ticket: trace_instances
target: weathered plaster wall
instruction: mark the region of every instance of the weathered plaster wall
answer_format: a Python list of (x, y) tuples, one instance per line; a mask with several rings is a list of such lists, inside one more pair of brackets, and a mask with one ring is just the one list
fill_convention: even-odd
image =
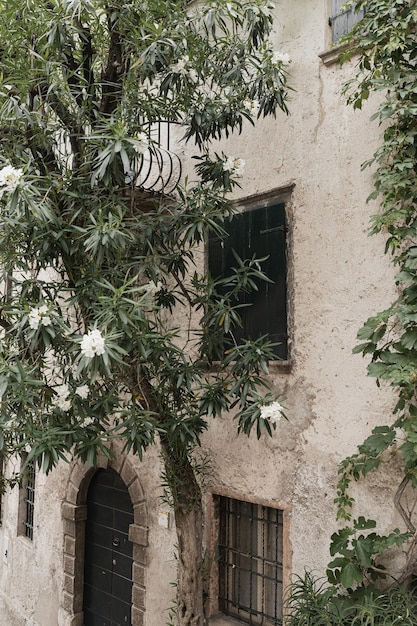
[[(0, 589), (5, 594), (11, 611), (17, 618), (16, 624), (31, 626), (56, 624), (62, 581), (62, 523), (60, 513), (62, 497), (66, 487), (65, 474), (58, 470), (51, 480), (41, 473), (37, 477), (36, 511), (33, 542), (24, 537), (22, 525), (18, 525), (19, 492), (17, 488), (3, 497), (3, 521), (0, 534), (2, 553), (0, 568)], [(9, 475), (18, 470), (17, 464), (12, 463), (7, 467)], [(8, 540), (7, 558), (5, 553)]]
[[(275, 122), (263, 121), (254, 129), (245, 129), (244, 138), (229, 142), (225, 151), (246, 160), (245, 176), (238, 198), (279, 188), (292, 181), (294, 188), (288, 212), (290, 235), (290, 266), (289, 293), (291, 328), (291, 369), (280, 373), (280, 366), (271, 368), (273, 386), (287, 397), (289, 423), (281, 421), (271, 441), (260, 442), (234, 437), (229, 418), (214, 423), (204, 441), (211, 451), (215, 472), (213, 490), (233, 488), (242, 494), (249, 494), (292, 505), (291, 537), (293, 570), (301, 574), (306, 566), (322, 572), (329, 559), (328, 547), (331, 533), (336, 529), (334, 501), (337, 478), (337, 462), (354, 451), (374, 426), (388, 420), (393, 404), (389, 391), (376, 388), (374, 381), (366, 377), (366, 362), (359, 355), (352, 355), (358, 329), (368, 316), (386, 307), (394, 295), (389, 277), (393, 274), (388, 259), (383, 257), (384, 237), (368, 238), (369, 218), (378, 208), (365, 202), (372, 185), (371, 170), (361, 171), (360, 165), (372, 156), (380, 130), (368, 121), (377, 103), (371, 101), (360, 112), (346, 106), (340, 94), (342, 86), (355, 70), (355, 61), (341, 68), (337, 63), (326, 66), (318, 55), (325, 49), (330, 35), (324, 12), (326, 3), (304, 2), (299, 6), (288, 0), (280, 3), (275, 47), (290, 54), (292, 61), (289, 69), (293, 88), (289, 117), (279, 113)], [(373, 516), (380, 513), (382, 528), (393, 524), (392, 487), (376, 483), (373, 488), (358, 492), (361, 514)], [(226, 455), (223, 441), (229, 442)]]
[[(325, 66), (318, 55), (329, 46), (328, 0), (281, 0), (277, 8), (276, 48), (292, 56), (290, 117), (279, 113), (276, 120), (260, 121), (256, 129), (246, 128), (242, 137), (233, 138), (223, 148), (227, 153), (246, 159), (245, 177), (236, 199), (294, 184), (289, 210), (289, 285), (291, 356), (289, 367), (271, 366), (271, 385), (285, 396), (289, 422), (281, 421), (271, 440), (238, 436), (231, 416), (214, 420), (202, 443), (210, 456), (212, 468), (206, 478), (207, 487), (215, 492), (232, 492), (244, 498), (254, 497), (291, 507), (289, 534), (292, 570), (301, 574), (306, 566), (322, 572), (328, 560), (329, 535), (336, 529), (334, 501), (338, 461), (352, 453), (375, 424), (383, 423), (391, 411), (392, 399), (388, 390), (378, 390), (373, 381), (366, 377), (366, 362), (351, 353), (358, 328), (369, 315), (385, 307), (393, 296), (388, 278), (393, 272), (383, 255), (383, 237), (368, 238), (369, 217), (377, 208), (364, 202), (371, 189), (371, 171), (360, 172), (360, 164), (371, 156), (380, 130), (368, 121), (375, 103), (371, 103), (359, 112), (346, 107), (340, 96), (341, 86), (354, 71), (354, 62), (342, 68), (337, 64)], [(35, 534), (33, 544), (17, 536), (17, 490), (4, 498), (3, 525), (0, 531), (0, 549), (8, 536), (10, 542), (7, 563), (0, 557), (0, 589), (22, 625), (43, 626), (75, 626), (63, 609), (63, 524), (61, 510), (72, 467), (64, 465), (50, 476), (37, 478)], [(146, 453), (142, 462), (132, 460), (145, 497), (149, 529), (145, 580), (146, 626), (160, 626), (167, 621), (166, 609), (174, 596), (175, 562), (175, 531), (158, 525), (158, 513), (167, 508), (161, 501), (159, 450), (155, 448)], [(360, 514), (380, 515), (382, 528), (392, 525), (395, 515), (391, 504), (392, 486), (373, 478), (357, 491)]]

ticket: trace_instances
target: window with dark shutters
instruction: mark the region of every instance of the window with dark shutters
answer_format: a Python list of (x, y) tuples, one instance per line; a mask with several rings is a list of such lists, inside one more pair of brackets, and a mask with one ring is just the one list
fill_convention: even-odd
[(267, 334), (270, 341), (278, 344), (275, 349), (277, 359), (287, 359), (287, 311), (286, 288), (286, 240), (285, 205), (281, 203), (269, 206), (265, 206), (242, 212), (234, 216), (230, 222), (223, 225), (228, 235), (223, 237), (214, 237), (210, 239), (208, 252), (209, 270), (213, 278), (226, 277), (230, 275), (231, 268), (237, 265), (233, 250), (242, 259), (267, 258), (262, 264), (262, 269), (272, 282), (259, 281), (257, 291), (241, 294), (238, 304), (245, 305), (238, 310), (242, 320), (242, 328), (235, 328), (233, 332), (235, 339), (256, 339)]
[(349, 32), (357, 22), (361, 20), (365, 13), (364, 9), (356, 12), (351, 8), (346, 10), (344, 7), (346, 0), (333, 0), (332, 5), (332, 17), (329, 19), (332, 27), (332, 41), (337, 42), (345, 34)]

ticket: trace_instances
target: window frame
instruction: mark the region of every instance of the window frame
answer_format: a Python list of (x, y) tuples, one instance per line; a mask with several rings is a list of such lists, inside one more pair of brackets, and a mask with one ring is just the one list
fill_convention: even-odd
[(282, 590), (283, 550), (283, 518), (281, 510), (250, 502), (219, 496), (219, 541), (218, 546), (219, 580), (219, 607), (222, 613), (239, 619), (249, 624), (272, 626), (283, 621), (283, 594)]
[[(209, 552), (212, 556), (212, 566), (210, 578), (208, 608), (208, 617), (222, 616), (231, 622), (236, 620), (236, 623), (244, 623), (256, 626), (260, 624), (267, 626), (279, 624), (285, 621), (285, 605), (286, 595), (291, 579), (291, 558), (292, 550), (290, 542), (290, 521), (292, 508), (290, 504), (241, 494), (227, 490), (215, 490), (205, 496), (205, 509), (207, 517), (210, 523), (206, 525), (206, 544)], [(237, 501), (279, 512), (281, 516), (281, 593), (280, 600), (282, 616), (282, 621), (256, 621), (256, 608), (252, 621), (245, 619), (244, 613), (232, 612), (227, 613), (222, 610), (221, 592), (222, 578), (221, 566), (219, 559), (219, 543), (221, 527), (220, 512), (220, 506), (221, 498)]]
[[(281, 205), (284, 205), (284, 228), (279, 227), (280, 230), (284, 230), (285, 234), (284, 265), (285, 283), (283, 308), (285, 312), (280, 320), (285, 326), (285, 333), (278, 333), (285, 336), (285, 340), (282, 342), (284, 354), (276, 356), (274, 363), (283, 364), (288, 364), (290, 360), (291, 334), (290, 333), (291, 323), (291, 305), (289, 295), (290, 266), (289, 262), (291, 245), (291, 217), (290, 213), (291, 203), (291, 195), (295, 185), (291, 183), (287, 185), (263, 194), (256, 194), (234, 202), (234, 206), (237, 215), (252, 212), (258, 209), (266, 209)], [(210, 268), (209, 248), (211, 244), (207, 243), (206, 254), (206, 271), (209, 272)], [(225, 222), (225, 230), (233, 222)], [(251, 308), (248, 306), (246, 315), (249, 316)], [(245, 339), (244, 334), (238, 338)], [(278, 347), (278, 352), (283, 351)]]

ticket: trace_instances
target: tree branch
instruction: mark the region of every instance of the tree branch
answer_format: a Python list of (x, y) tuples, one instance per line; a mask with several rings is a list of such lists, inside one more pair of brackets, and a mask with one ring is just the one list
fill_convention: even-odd
[(100, 113), (109, 114), (113, 113), (119, 100), (118, 95), (121, 85), (121, 79), (123, 75), (123, 62), (121, 40), (120, 35), (112, 22), (110, 7), (107, 7), (107, 20), (110, 37), (110, 42), (106, 67), (101, 77), (102, 89), (102, 97), (100, 109)]
[(405, 489), (409, 482), (409, 479), (406, 475), (402, 480), (400, 484), (394, 497), (394, 503), (397, 510), (400, 514), (410, 532), (414, 533), (416, 532), (416, 528), (412, 522), (410, 517), (407, 513), (403, 507), (401, 503), (401, 498), (405, 490)]

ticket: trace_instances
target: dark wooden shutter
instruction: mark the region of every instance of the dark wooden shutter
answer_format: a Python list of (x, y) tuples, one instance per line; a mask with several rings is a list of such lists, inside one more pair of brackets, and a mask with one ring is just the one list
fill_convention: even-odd
[(361, 10), (358, 12), (354, 12), (353, 8), (347, 10), (342, 10), (343, 5), (345, 4), (346, 0), (333, 0), (332, 7), (332, 16), (331, 20), (332, 30), (332, 41), (336, 42), (345, 34), (349, 32), (353, 28), (354, 24), (361, 20), (364, 15), (365, 11)]
[(287, 316), (286, 293), (286, 247), (285, 204), (279, 204), (271, 206), (263, 207), (237, 214), (226, 227), (229, 237), (211, 239), (209, 243), (209, 269), (213, 277), (227, 277), (231, 272), (231, 268), (236, 266), (236, 260), (233, 254), (233, 249), (243, 259), (269, 257), (262, 265), (263, 270), (274, 283), (269, 283), (258, 281), (258, 290), (239, 296), (239, 304), (251, 305), (240, 310), (243, 325), (242, 329), (236, 328), (233, 332), (237, 339), (256, 339), (266, 334), (271, 341), (279, 343), (275, 350), (276, 358), (287, 359)]

